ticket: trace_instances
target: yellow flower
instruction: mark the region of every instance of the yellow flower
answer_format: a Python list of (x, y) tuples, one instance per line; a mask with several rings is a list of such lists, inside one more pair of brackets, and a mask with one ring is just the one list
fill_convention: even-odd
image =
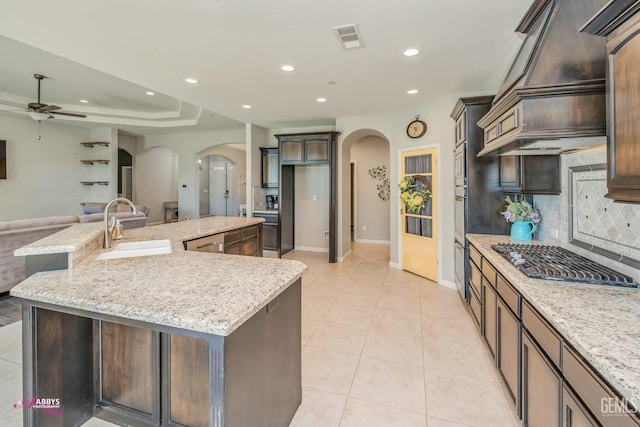
[(415, 206), (419, 206), (423, 204), (424, 200), (423, 196), (417, 195), (416, 196), (412, 198), (412, 204)]
[(405, 190), (406, 190), (409, 184), (408, 180), (406, 179), (404, 179), (400, 181), (399, 185), (400, 189)]
[(406, 192), (406, 191), (401, 194), (401, 198), (403, 201), (407, 201), (405, 200), (409, 199), (409, 195), (410, 196), (408, 192)]

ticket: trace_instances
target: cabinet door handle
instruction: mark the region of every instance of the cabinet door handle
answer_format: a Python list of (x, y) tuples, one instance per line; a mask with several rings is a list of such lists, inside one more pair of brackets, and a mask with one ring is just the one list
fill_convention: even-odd
[(196, 249), (201, 249), (206, 247), (213, 246), (213, 244), (215, 243), (212, 242), (202, 245), (197, 246)]

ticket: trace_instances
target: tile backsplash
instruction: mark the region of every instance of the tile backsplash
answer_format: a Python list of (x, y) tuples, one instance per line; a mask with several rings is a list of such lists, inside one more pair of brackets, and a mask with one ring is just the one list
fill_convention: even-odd
[[(602, 146), (594, 149), (586, 150), (562, 156), (562, 193), (556, 196), (538, 195), (534, 196), (534, 205), (540, 212), (543, 219), (539, 225), (537, 238), (547, 243), (563, 246), (572, 251), (633, 277), (637, 280), (640, 276), (640, 271), (626, 264), (616, 261), (623, 256), (640, 261), (640, 205), (616, 203), (604, 197), (606, 193), (606, 148)], [(605, 250), (617, 260), (597, 254), (582, 246), (592, 246), (598, 250)], [(573, 239), (576, 244), (570, 244)]]

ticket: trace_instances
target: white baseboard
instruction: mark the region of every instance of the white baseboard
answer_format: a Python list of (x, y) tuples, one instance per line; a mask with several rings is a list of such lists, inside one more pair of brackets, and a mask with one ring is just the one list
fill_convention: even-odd
[(312, 247), (300, 246), (296, 246), (293, 250), (299, 251), (318, 252), (324, 253), (328, 253), (330, 249), (326, 248)]
[(375, 240), (365, 239), (357, 239), (356, 237), (355, 242), (358, 243), (379, 244), (390, 244), (390, 241)]
[(452, 282), (447, 280), (441, 279), (439, 282), (439, 284), (450, 289), (457, 290), (458, 290), (458, 287), (455, 282)]
[(352, 251), (353, 250), (349, 249), (346, 254), (342, 257), (337, 257), (337, 261), (339, 262), (343, 262), (351, 255)]
[(389, 264), (390, 267), (395, 269), (400, 270), (402, 269), (399, 263), (393, 262), (390, 261)]

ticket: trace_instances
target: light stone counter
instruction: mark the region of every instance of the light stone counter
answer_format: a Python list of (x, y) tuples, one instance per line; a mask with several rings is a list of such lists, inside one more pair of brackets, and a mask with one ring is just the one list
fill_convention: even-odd
[[(306, 270), (306, 266), (298, 261), (195, 252), (188, 252), (183, 249), (182, 241), (227, 231), (262, 222), (264, 219), (232, 217), (213, 217), (202, 219), (126, 230), (124, 234), (127, 240), (172, 239), (172, 254), (98, 261), (94, 260), (104, 249), (94, 250), (87, 258), (72, 269), (37, 273), (12, 289), (11, 295), (29, 300), (172, 327), (224, 336), (228, 335), (298, 279)], [(102, 241), (102, 234), (84, 226), (83, 231), (71, 230), (61, 236), (57, 233), (32, 245), (24, 251), (34, 254), (49, 253), (47, 244), (71, 251), (84, 244), (84, 238)]]
[(491, 245), (509, 242), (509, 236), (503, 236), (468, 234), (467, 238), (500, 272), (563, 336), (594, 368), (636, 408), (640, 408), (640, 290), (600, 286), (590, 286), (550, 282), (530, 279), (493, 249)]

